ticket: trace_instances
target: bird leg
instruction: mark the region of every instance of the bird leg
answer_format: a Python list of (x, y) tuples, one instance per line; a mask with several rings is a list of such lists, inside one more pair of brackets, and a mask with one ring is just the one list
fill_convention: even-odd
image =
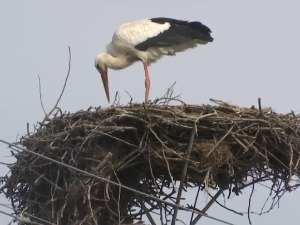
[(144, 69), (145, 73), (145, 89), (146, 87), (145, 96), (145, 102), (148, 102), (150, 93), (151, 82), (151, 78), (148, 70), (149, 64), (145, 62), (143, 62)]

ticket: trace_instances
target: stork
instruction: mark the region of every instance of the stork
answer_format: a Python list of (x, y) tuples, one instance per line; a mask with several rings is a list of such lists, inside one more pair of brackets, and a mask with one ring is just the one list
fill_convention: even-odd
[(108, 77), (108, 69), (119, 70), (127, 67), (138, 61), (142, 61), (145, 73), (145, 101), (148, 103), (151, 83), (151, 79), (148, 67), (150, 64), (155, 62), (165, 55), (172, 55), (190, 48), (194, 48), (199, 44), (206, 44), (213, 41), (213, 37), (210, 36), (211, 30), (200, 22), (194, 21), (192, 22), (168, 18), (161, 17), (159, 18), (155, 18), (136, 21), (124, 24), (117, 29), (114, 33), (111, 41), (106, 48), (106, 52), (98, 55), (95, 61), (95, 66), (100, 73), (108, 102), (110, 102), (109, 84)]

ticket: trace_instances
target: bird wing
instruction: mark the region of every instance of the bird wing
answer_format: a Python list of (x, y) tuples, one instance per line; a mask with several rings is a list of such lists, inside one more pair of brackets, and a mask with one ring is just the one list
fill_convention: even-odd
[(145, 42), (148, 39), (154, 37), (158, 35), (162, 32), (169, 29), (170, 25), (170, 24), (166, 23), (162, 24), (152, 22), (149, 20), (140, 20), (138, 21), (133, 22), (125, 24), (124, 24), (119, 28), (116, 30), (114, 34), (112, 39), (112, 43), (116, 46), (124, 48), (134, 48), (138, 45)]
[(142, 42), (135, 45), (136, 49), (143, 51), (147, 50), (148, 48), (159, 47), (170, 47), (192, 42), (200, 43), (205, 44), (214, 40), (210, 35), (211, 30), (200, 22), (191, 22), (166, 18), (154, 18), (150, 20), (152, 24), (156, 24), (159, 26), (169, 24), (169, 28), (162, 31), (153, 36), (146, 39)]

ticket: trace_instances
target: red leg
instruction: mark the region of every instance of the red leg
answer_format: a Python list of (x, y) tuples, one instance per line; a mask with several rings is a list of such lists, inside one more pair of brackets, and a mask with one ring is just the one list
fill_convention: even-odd
[(148, 102), (150, 93), (151, 83), (151, 78), (148, 70), (149, 64), (144, 62), (143, 63), (145, 74), (145, 89), (146, 87), (145, 96), (145, 102)]

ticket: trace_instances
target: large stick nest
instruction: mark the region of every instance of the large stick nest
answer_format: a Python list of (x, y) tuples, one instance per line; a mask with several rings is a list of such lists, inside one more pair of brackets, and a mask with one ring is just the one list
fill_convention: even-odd
[[(59, 113), (46, 123), (41, 123), (35, 131), (23, 137), (19, 144), (27, 149), (96, 175), (160, 198), (167, 200), (174, 201), (173, 195), (164, 192), (180, 181), (185, 163), (188, 165), (183, 187), (196, 187), (228, 190), (238, 195), (243, 188), (256, 183), (269, 180), (273, 191), (278, 195), (299, 186), (290, 180), (295, 176), (299, 179), (299, 147), (300, 141), (299, 118), (292, 113), (285, 115), (277, 114), (268, 109), (242, 108), (225, 103), (215, 101), (216, 105), (189, 105), (175, 106), (155, 104), (135, 104), (127, 106), (118, 106), (107, 108), (95, 108), (73, 113)], [(21, 151), (15, 155), (17, 161), (11, 168), (11, 175), (2, 189), (11, 200), (16, 212), (24, 212), (57, 224), (113, 224), (119, 222), (128, 223), (141, 218), (144, 214), (163, 207), (168, 213), (173, 213), (171, 207), (130, 191), (47, 160), (26, 151)], [(187, 158), (188, 144), (192, 141), (191, 154)], [(196, 132), (193, 140), (192, 133)]]

